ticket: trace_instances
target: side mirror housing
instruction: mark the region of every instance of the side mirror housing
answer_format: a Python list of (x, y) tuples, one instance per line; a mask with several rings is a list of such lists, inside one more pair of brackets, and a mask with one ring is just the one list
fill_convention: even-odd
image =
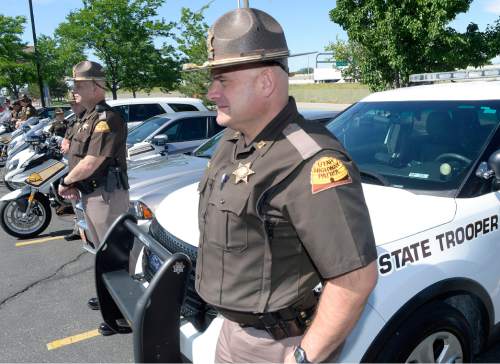
[(500, 150), (497, 150), (490, 156), (488, 160), (488, 164), (489, 168), (493, 171), (495, 179), (500, 182)]
[(160, 146), (164, 146), (167, 144), (168, 140), (168, 136), (164, 134), (160, 134), (153, 137), (152, 143), (155, 145)]

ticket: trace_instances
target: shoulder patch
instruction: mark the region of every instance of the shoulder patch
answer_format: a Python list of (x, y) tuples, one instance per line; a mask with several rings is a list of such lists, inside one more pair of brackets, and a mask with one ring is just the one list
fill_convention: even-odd
[(309, 135), (296, 123), (290, 123), (283, 131), (283, 133), (288, 140), (298, 151), (301, 155), (304, 160), (309, 158), (321, 150), (321, 148), (317, 142)]
[(105, 133), (106, 132), (110, 132), (110, 129), (108, 123), (104, 120), (102, 120), (98, 122), (95, 128), (95, 132), (101, 132)]
[(313, 194), (315, 194), (324, 190), (342, 185), (348, 184), (352, 182), (352, 180), (346, 167), (343, 162), (333, 157), (323, 157), (315, 161), (311, 169), (311, 190)]

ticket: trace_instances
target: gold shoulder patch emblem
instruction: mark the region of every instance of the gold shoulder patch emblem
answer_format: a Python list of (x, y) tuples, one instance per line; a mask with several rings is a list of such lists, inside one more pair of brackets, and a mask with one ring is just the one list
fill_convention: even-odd
[(102, 133), (110, 132), (110, 129), (108, 123), (104, 120), (100, 121), (99, 121), (96, 126), (95, 129), (96, 132), (104, 132)]
[(345, 165), (338, 159), (331, 157), (322, 157), (314, 163), (311, 169), (311, 189), (313, 194), (323, 191), (327, 189), (350, 183), (353, 182)]

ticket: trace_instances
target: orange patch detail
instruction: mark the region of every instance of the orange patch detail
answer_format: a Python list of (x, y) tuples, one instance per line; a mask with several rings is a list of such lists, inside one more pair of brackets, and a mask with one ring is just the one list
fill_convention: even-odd
[(347, 169), (341, 161), (332, 157), (322, 157), (314, 163), (311, 169), (311, 190), (313, 194), (323, 191), (327, 189), (351, 183), (352, 182)]

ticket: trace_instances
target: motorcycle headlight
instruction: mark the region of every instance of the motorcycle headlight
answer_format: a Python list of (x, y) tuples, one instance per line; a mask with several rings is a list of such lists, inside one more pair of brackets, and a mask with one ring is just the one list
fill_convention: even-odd
[(13, 170), (17, 167), (19, 163), (19, 159), (16, 159), (14, 160), (10, 163), (9, 164), (7, 167), (7, 169), (9, 172)]
[(131, 201), (130, 203), (129, 212), (133, 215), (139, 220), (152, 220), (154, 216), (154, 215), (151, 209), (144, 203), (140, 201)]

